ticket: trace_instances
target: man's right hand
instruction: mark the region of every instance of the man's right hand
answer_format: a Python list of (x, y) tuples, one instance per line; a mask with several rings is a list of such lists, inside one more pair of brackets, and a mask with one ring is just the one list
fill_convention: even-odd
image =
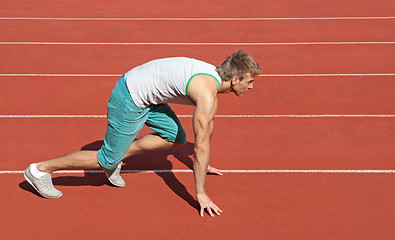
[(215, 212), (215, 214), (220, 215), (223, 211), (216, 205), (215, 205), (206, 193), (197, 193), (197, 199), (200, 205), (200, 215), (202, 218), (204, 214), (204, 210), (207, 209), (208, 212), (211, 217), (213, 217), (215, 216), (213, 212)]

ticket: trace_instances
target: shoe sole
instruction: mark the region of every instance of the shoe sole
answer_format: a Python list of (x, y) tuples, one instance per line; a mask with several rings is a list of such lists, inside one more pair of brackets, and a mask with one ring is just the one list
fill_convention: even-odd
[[(111, 175), (112, 174), (108, 174), (104, 168), (104, 171), (107, 178), (112, 185), (117, 187), (121, 187), (121, 188), (126, 186), (126, 182), (125, 181), (121, 184), (117, 184), (113, 181), (112, 181), (110, 177)], [(118, 163), (121, 164), (122, 164), (122, 162)]]
[(117, 184), (113, 181), (112, 180), (107, 174), (105, 171), (105, 174), (107, 178), (111, 184), (117, 187), (125, 187), (126, 185), (125, 181), (123, 184)]
[(117, 184), (114, 182), (109, 178), (108, 177), (109, 182), (113, 185), (117, 187), (125, 187), (126, 185), (127, 184), (123, 184), (121, 185)]
[(38, 193), (45, 198), (50, 199), (54, 199), (59, 198), (64, 194), (59, 195), (61, 196), (55, 197), (46, 196), (42, 194), (38, 191), (38, 190), (34, 185), (31, 180), (27, 177), (26, 172), (25, 170), (24, 175), (24, 176), (26, 180), (36, 191)]

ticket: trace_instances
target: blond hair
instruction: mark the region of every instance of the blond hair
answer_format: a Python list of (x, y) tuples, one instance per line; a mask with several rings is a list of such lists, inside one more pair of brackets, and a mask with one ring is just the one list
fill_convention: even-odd
[(221, 77), (223, 81), (228, 81), (235, 76), (242, 80), (244, 79), (246, 73), (250, 73), (252, 78), (260, 74), (261, 70), (259, 65), (248, 53), (243, 50), (236, 51), (224, 61), (221, 65), (216, 68), (216, 70)]

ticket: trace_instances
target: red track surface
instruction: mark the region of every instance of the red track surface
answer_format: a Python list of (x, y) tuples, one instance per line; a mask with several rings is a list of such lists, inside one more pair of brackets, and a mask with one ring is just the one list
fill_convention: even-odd
[[(108, 186), (104, 174), (54, 174), (54, 185), (65, 193), (60, 200), (47, 200), (37, 196), (20, 173), (13, 174), (2, 172), (0, 176), (2, 213), (0, 239), (246, 239), (395, 239), (395, 183), (394, 174), (336, 174), (308, 173), (226, 174), (222, 177), (208, 176), (207, 187), (210, 196), (225, 211), (219, 218), (199, 217), (195, 200), (193, 176), (189, 173), (124, 173), (127, 188), (121, 189)], [(357, 169), (395, 169), (395, 118), (307, 118), (217, 118), (213, 141), (212, 165), (224, 169)], [(280, 46), (184, 46), (82, 45), (14, 45), (0, 44), (0, 74), (52, 73), (57, 74), (122, 74), (132, 67), (152, 59), (171, 56), (188, 56), (218, 64), (235, 49), (244, 48), (256, 58), (266, 74), (329, 73), (395, 73), (394, 44), (308, 45)], [(370, 20), (292, 20), (270, 21), (64, 21), (42, 20), (0, 20), (0, 42), (77, 42), (140, 43), (169, 42), (174, 43), (247, 42), (394, 42), (395, 19)], [(200, 1), (170, 1), (163, 5), (161, 1), (87, 1), (45, 1), (5, 0), (0, 10), (0, 17), (278, 17), (394, 16), (395, 3), (391, 0), (377, 2), (365, 0), (306, 1)], [(228, 95), (220, 96), (219, 115), (311, 114), (395, 114), (395, 89), (394, 76), (326, 77), (258, 77), (253, 90), (241, 98)], [(0, 76), (0, 115), (105, 115), (108, 97), (118, 77), (54, 77)], [(1, 117), (2, 132), (0, 139), (2, 166), (0, 171), (21, 171), (31, 163), (58, 156), (74, 150), (97, 148), (104, 135), (106, 118), (27, 118)], [(150, 154), (127, 160), (123, 170), (190, 169), (193, 135), (189, 116), (181, 120), (188, 135), (188, 144), (174, 151)], [(181, 115), (191, 115), (193, 108), (174, 105), (174, 110)]]

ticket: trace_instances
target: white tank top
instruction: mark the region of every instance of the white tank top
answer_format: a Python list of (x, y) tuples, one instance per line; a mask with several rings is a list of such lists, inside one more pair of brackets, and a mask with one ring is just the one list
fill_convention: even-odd
[(218, 83), (220, 88), (222, 80), (216, 70), (215, 66), (199, 60), (183, 57), (176, 57), (174, 58), (169, 58), (154, 60), (134, 68), (125, 74), (125, 82), (135, 104), (140, 108), (144, 108), (150, 105), (155, 105), (165, 103), (175, 103), (187, 105), (195, 105), (188, 97), (188, 86), (191, 79), (195, 76), (200, 74), (212, 76)]

